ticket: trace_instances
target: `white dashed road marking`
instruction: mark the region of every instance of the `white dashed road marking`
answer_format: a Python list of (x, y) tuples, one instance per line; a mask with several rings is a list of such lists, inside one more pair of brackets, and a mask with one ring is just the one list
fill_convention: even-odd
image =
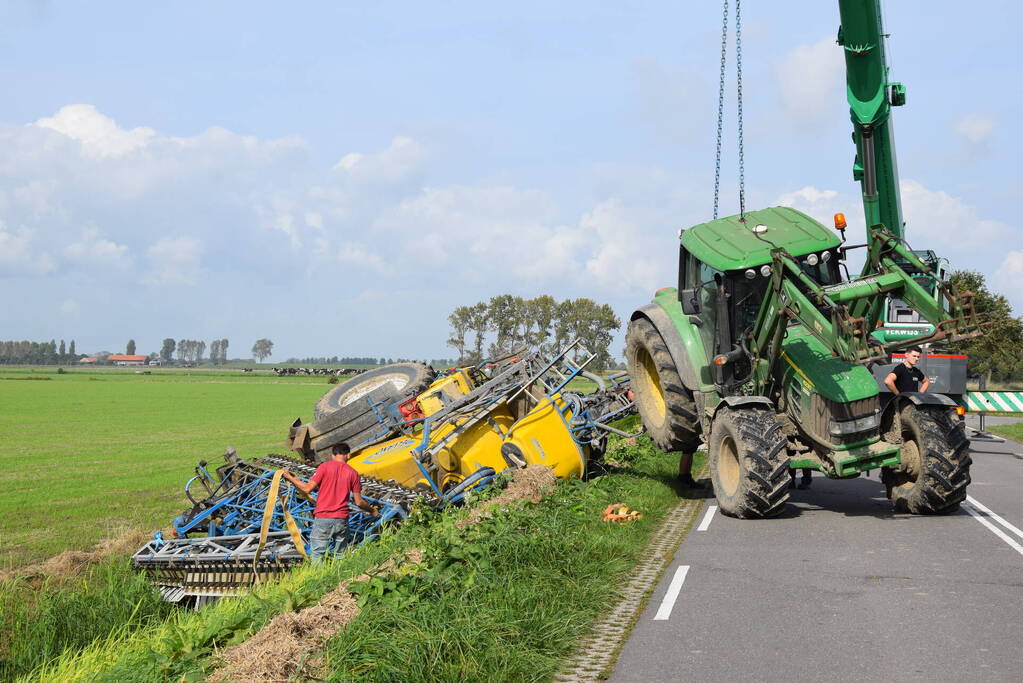
[(660, 605), (653, 619), (656, 620), (668, 620), (686, 578), (689, 569), (689, 565), (681, 565), (677, 569), (668, 588), (667, 592)]
[(718, 508), (718, 505), (710, 505), (708, 508), (706, 513), (696, 531), (706, 531), (708, 528), (714, 515)]

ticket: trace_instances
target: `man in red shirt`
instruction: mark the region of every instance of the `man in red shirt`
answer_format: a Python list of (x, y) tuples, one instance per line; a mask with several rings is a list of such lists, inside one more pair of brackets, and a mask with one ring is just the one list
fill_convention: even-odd
[(282, 477), (307, 494), (318, 488), (313, 523), (310, 536), (311, 556), (314, 563), (319, 562), (328, 550), (335, 554), (340, 553), (348, 543), (348, 503), (350, 495), (357, 506), (374, 516), (379, 514), (361, 497), (361, 484), (358, 473), (347, 462), (350, 455), (350, 447), (345, 443), (340, 443), (332, 447), (332, 459), (319, 465), (313, 477), (307, 482), (301, 481), (285, 469)]

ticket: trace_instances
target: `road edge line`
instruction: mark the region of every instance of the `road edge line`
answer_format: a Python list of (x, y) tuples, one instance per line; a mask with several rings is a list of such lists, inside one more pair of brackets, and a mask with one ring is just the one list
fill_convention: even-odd
[(1012, 532), (1023, 541), (1023, 530), (1021, 530), (991, 510), (971, 496), (967, 494), (966, 501), (970, 506), (974, 507), (999, 523), (1006, 529)]

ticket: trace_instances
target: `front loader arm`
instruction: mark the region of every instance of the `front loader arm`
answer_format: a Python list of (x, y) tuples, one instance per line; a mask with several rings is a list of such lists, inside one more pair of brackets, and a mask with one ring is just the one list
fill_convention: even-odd
[[(901, 267), (896, 259), (912, 264), (922, 274), (937, 278), (934, 273), (899, 240), (879, 225), (871, 227), (871, 244), (865, 269), (872, 274), (824, 288), (804, 273), (796, 259), (783, 249), (772, 250), (772, 275), (747, 344), (754, 363), (754, 381), (762, 392), (767, 393), (788, 325), (792, 322), (799, 323), (838, 357), (852, 363), (864, 363), (886, 359), (888, 352), (911, 345), (946, 339), (956, 341), (978, 336), (982, 325), (972, 306), (972, 292), (955, 293), (947, 283), (938, 281), (944, 304), (938, 302)], [(934, 333), (883, 345), (870, 338), (869, 334), (879, 322), (887, 296), (896, 296), (907, 302), (935, 327)]]

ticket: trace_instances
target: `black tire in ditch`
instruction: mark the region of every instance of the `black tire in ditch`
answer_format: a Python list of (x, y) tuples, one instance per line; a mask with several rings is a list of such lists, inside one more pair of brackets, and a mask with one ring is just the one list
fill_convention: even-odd
[(771, 517), (780, 513), (784, 508), (789, 495), (787, 439), (772, 411), (759, 407), (730, 408), (722, 407), (715, 417), (708, 449), (712, 484), (721, 512), (727, 515), (747, 519)]
[(375, 442), (391, 436), (395, 430), (388, 430), (379, 421), (371, 405), (379, 405), (382, 410), (423, 392), (435, 378), (435, 373), (430, 366), (419, 363), (402, 363), (382, 366), (366, 372), (333, 388), (322, 397), (314, 409), (315, 419), (311, 426), (316, 436), (310, 445), (320, 456), (336, 443), (347, 442), (354, 448), (369, 440)]
[(967, 487), (971, 480), (969, 446), (963, 421), (953, 418), (953, 412), (944, 406), (916, 405), (908, 403), (900, 409), (898, 416), (902, 441), (902, 469), (882, 468), (882, 480), (896, 510), (916, 514), (944, 514), (955, 511), (966, 497)]
[(683, 384), (663, 338), (653, 325), (646, 318), (639, 318), (630, 322), (626, 337), (626, 356), (628, 370), (637, 405), (646, 431), (658, 447), (664, 451), (694, 452), (700, 445), (700, 426), (693, 397)]
[(314, 419), (319, 420), (344, 408), (378, 389), (387, 387), (384, 392), (377, 392), (374, 396), (389, 396), (397, 398), (420, 393), (435, 379), (435, 373), (432, 367), (421, 363), (399, 363), (377, 367), (367, 371), (334, 387), (321, 398), (314, 407)]

